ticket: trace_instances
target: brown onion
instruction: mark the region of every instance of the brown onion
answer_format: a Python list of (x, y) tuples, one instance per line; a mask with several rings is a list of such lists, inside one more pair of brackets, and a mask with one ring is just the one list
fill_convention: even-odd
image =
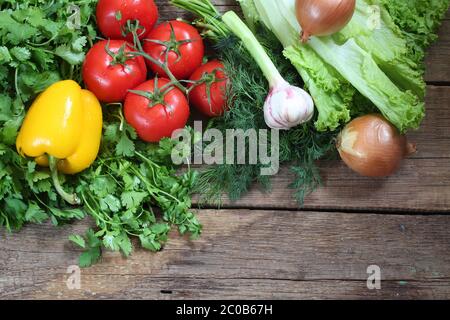
[(307, 42), (311, 36), (325, 36), (333, 34), (344, 28), (350, 21), (354, 13), (356, 0), (296, 0), (296, 13), (297, 19), (302, 28), (302, 41)]
[(416, 151), (414, 144), (409, 144), (405, 136), (400, 134), (396, 128), (381, 115), (374, 114), (360, 117), (354, 120), (347, 125), (340, 134), (338, 138), (337, 145), (338, 150), (342, 159), (351, 169), (364, 176), (373, 177), (384, 177), (392, 175), (398, 170), (403, 159)]

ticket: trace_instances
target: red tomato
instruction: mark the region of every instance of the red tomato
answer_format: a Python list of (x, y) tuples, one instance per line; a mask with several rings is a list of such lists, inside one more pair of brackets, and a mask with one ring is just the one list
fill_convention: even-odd
[(190, 92), (189, 97), (191, 104), (204, 114), (211, 117), (222, 116), (226, 110), (227, 102), (226, 92), (228, 83), (228, 79), (224, 71), (224, 66), (220, 61), (214, 60), (203, 65), (194, 72), (190, 79), (192, 81), (200, 82), (200, 84), (195, 86)]
[(127, 32), (127, 22), (129, 19), (132, 23), (138, 21), (141, 28), (136, 31), (140, 39), (143, 39), (154, 27), (158, 19), (158, 9), (153, 0), (99, 0), (96, 11), (97, 23), (101, 32), (106, 38), (115, 39), (125, 39), (133, 43), (133, 37), (131, 33)]
[[(155, 85), (156, 81), (159, 89), (171, 82), (168, 79), (161, 78), (147, 81), (133, 90), (141, 91), (143, 95), (141, 95), (131, 92), (126, 96), (124, 107), (124, 114), (127, 121), (136, 131), (140, 138), (147, 142), (158, 142), (165, 137), (170, 137), (175, 130), (184, 128), (188, 120), (190, 111), (187, 99), (182, 91), (175, 87), (173, 87), (163, 92), (158, 92), (159, 90), (155, 90)], [(153, 96), (151, 99), (145, 95)]]
[[(94, 93), (100, 101), (108, 103), (122, 102), (129, 90), (134, 88), (146, 80), (147, 70), (144, 58), (139, 56), (134, 58), (126, 57), (126, 55), (133, 51), (131, 45), (125, 41), (121, 40), (105, 40), (97, 43), (91, 48), (87, 55), (83, 65), (83, 79), (88, 89)], [(116, 55), (116, 62), (111, 55)], [(112, 54), (108, 53), (108, 47)], [(122, 47), (123, 53), (119, 53)]]
[[(197, 68), (202, 64), (204, 55), (204, 43), (198, 31), (192, 26), (183, 22), (174, 20), (169, 22), (162, 23), (149, 33), (143, 47), (145, 52), (154, 59), (162, 63), (166, 63), (166, 52), (168, 52), (167, 63), (169, 69), (177, 79), (188, 79)], [(157, 65), (146, 59), (148, 67), (157, 74), (162, 76), (167, 77), (164, 71)], [(165, 46), (159, 43), (152, 42), (152, 39), (161, 42), (165, 42)]]

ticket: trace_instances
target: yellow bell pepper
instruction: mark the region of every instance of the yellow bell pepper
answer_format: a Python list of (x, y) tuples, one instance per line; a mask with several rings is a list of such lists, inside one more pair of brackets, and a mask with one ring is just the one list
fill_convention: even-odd
[(17, 138), (16, 143), (17, 150), (22, 156), (31, 157), (41, 166), (50, 166), (55, 187), (60, 195), (71, 204), (80, 204), (80, 199), (75, 195), (70, 195), (63, 190), (58, 180), (58, 170), (66, 174), (76, 174), (88, 168), (96, 159), (100, 146), (102, 131), (102, 110), (99, 101), (90, 91), (84, 90), (75, 82), (71, 80), (66, 80), (55, 83), (38, 96), (30, 108), (26, 116)]

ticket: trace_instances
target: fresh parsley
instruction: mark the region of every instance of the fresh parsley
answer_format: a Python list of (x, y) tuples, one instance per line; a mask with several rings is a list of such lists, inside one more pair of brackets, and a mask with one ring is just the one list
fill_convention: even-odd
[[(96, 39), (95, 12), (96, 0), (71, 1), (62, 0), (49, 4), (41, 0), (0, 0), (0, 225), (11, 231), (20, 229), (25, 223), (42, 223), (48, 221), (58, 225), (91, 216), (95, 222), (95, 228), (90, 229), (83, 235), (71, 235), (70, 241), (83, 250), (79, 260), (80, 266), (87, 267), (98, 262), (104, 249), (122, 252), (125, 257), (132, 253), (132, 238), (138, 239), (143, 248), (154, 251), (160, 250), (168, 238), (169, 231), (174, 227), (182, 234), (189, 233), (195, 238), (201, 234), (201, 225), (191, 210), (191, 189), (196, 180), (196, 172), (189, 170), (182, 174), (177, 174), (177, 168), (172, 164), (171, 155), (175, 142), (168, 139), (161, 141), (160, 145), (151, 145), (138, 141), (136, 133), (125, 121), (119, 109), (114, 106), (105, 107), (104, 135), (99, 157), (89, 169), (75, 176), (62, 176), (64, 188), (81, 196), (84, 204), (79, 208), (69, 207), (57, 196), (48, 170), (38, 167), (34, 161), (19, 156), (15, 148), (15, 140), (27, 109), (35, 97), (49, 86), (62, 79), (73, 79), (81, 84), (81, 66), (87, 51)], [(81, 27), (73, 29), (67, 22), (72, 14), (70, 6), (73, 2), (80, 7)]]

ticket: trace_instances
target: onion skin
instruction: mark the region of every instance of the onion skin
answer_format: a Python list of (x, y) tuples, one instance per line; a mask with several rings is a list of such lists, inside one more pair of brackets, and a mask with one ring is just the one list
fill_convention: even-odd
[(409, 144), (405, 136), (400, 134), (398, 130), (381, 115), (375, 114), (360, 117), (354, 120), (347, 125), (339, 135), (337, 143), (337, 148), (342, 159), (350, 168), (361, 175), (369, 177), (386, 177), (394, 174), (400, 167), (402, 160), (406, 157), (416, 152), (416, 148), (413, 144)]
[(355, 11), (356, 0), (296, 0), (296, 6), (295, 4), (297, 20), (302, 28), (302, 42), (306, 43), (311, 36), (326, 36), (334, 34), (344, 28), (350, 21)]

